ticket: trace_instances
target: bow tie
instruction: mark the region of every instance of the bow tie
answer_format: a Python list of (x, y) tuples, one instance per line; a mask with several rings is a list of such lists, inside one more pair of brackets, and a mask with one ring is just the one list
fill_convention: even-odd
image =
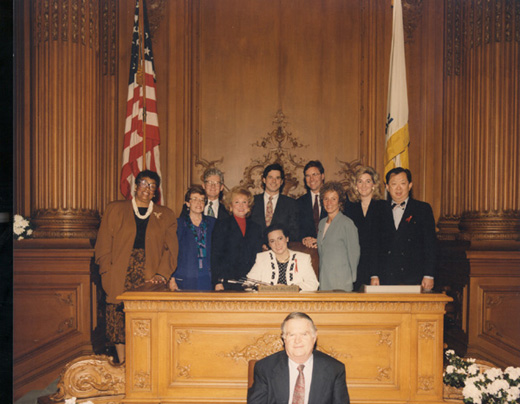
[(401, 202), (400, 204), (394, 203), (391, 204), (391, 208), (394, 209), (394, 208), (399, 207), (403, 209), (404, 210), (406, 205), (406, 201)]

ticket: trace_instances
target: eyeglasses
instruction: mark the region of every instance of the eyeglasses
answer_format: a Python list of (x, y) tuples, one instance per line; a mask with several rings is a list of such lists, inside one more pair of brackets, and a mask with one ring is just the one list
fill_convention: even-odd
[(305, 175), (305, 178), (309, 179), (310, 178), (315, 178), (322, 175), (321, 173), (312, 173), (314, 174), (309, 174)]
[(205, 183), (206, 184), (210, 186), (220, 186), (221, 184), (221, 182), (211, 181), (204, 181)]
[(144, 188), (148, 187), (151, 191), (155, 192), (157, 188), (157, 185), (154, 183), (149, 183), (145, 180), (142, 180), (137, 184), (139, 188)]
[(205, 199), (203, 198), (190, 198), (189, 201), (193, 203), (197, 202), (201, 203), (205, 203)]

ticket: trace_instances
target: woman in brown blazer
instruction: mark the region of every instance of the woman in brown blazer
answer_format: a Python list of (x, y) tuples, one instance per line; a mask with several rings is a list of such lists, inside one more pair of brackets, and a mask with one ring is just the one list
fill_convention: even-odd
[(164, 284), (174, 270), (177, 255), (176, 220), (174, 212), (168, 208), (154, 204), (155, 195), (160, 183), (160, 177), (154, 171), (146, 170), (138, 174), (135, 181), (135, 197), (130, 201), (117, 201), (109, 204), (103, 216), (97, 237), (95, 249), (96, 262), (100, 267), (103, 288), (106, 294), (106, 305), (107, 339), (115, 344), (120, 363), (124, 361), (124, 350), (125, 336), (123, 304), (117, 300), (117, 296), (127, 290), (135, 288), (147, 282)]

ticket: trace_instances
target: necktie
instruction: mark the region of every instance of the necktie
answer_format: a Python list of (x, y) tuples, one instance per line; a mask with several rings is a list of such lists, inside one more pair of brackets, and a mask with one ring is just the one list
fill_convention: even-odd
[(208, 207), (208, 216), (213, 217), (215, 217), (215, 215), (214, 211), (212, 207), (213, 203), (214, 202), (210, 201)]
[(273, 209), (272, 196), (269, 196), (268, 204), (267, 205), (265, 218), (266, 224), (266, 226), (269, 226), (271, 223), (273, 216)]
[(316, 193), (313, 209), (313, 217), (316, 230), (316, 234), (318, 231), (319, 223), (320, 219), (319, 206), (319, 199), (317, 194)]
[(405, 209), (406, 201), (401, 202), (400, 204), (394, 203), (391, 204), (391, 208), (394, 209), (397, 207), (399, 207), (403, 209), (403, 210)]
[(305, 365), (299, 365), (298, 367), (298, 371), (299, 373), (296, 382), (294, 391), (293, 396), (292, 404), (304, 404), (305, 396), (305, 381), (303, 371)]

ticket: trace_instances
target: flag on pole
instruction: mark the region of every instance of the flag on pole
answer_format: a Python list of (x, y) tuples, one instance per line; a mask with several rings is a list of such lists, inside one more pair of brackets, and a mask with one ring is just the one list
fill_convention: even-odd
[(390, 59), (388, 98), (387, 104), (386, 137), (386, 147), (384, 161), (385, 168), (384, 169), (385, 177), (387, 172), (396, 167), (409, 168), (409, 149), (408, 108), (404, 40), (402, 9), (401, 0), (394, 0), (392, 41)]
[[(145, 169), (155, 171), (161, 177), (159, 148), (160, 140), (156, 99), (156, 85), (151, 38), (149, 32), (146, 8), (143, 0), (136, 0), (133, 31), (129, 83), (128, 90), (122, 165), (120, 189), (126, 199), (132, 199), (134, 192), (135, 178), (139, 172)], [(160, 200), (161, 191), (160, 187), (157, 191)]]

